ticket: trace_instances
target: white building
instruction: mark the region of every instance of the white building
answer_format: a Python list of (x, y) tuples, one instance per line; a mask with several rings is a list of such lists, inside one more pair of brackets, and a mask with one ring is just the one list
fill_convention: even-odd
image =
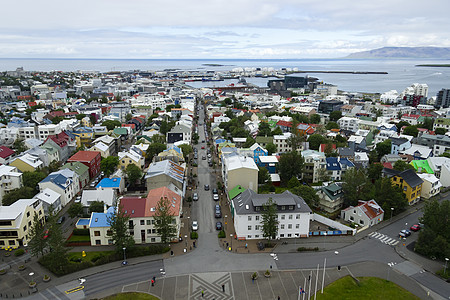
[(59, 124), (50, 124), (46, 125), (39, 125), (38, 128), (38, 139), (45, 141), (49, 135), (55, 135), (61, 133), (61, 129)]
[(423, 181), (421, 195), (422, 198), (428, 199), (440, 193), (440, 189), (442, 185), (439, 179), (433, 174), (428, 174), (425, 173), (421, 174), (417, 174)]
[(234, 214), (233, 220), (237, 238), (240, 239), (263, 239), (262, 224), (262, 214), (263, 206), (271, 197), (277, 208), (278, 232), (274, 238), (285, 238), (308, 237), (310, 221), (312, 211), (306, 203), (301, 197), (295, 195), (288, 191), (281, 194), (257, 194), (249, 188), (235, 197), (231, 200), (232, 210)]
[(229, 155), (223, 156), (222, 163), (222, 176), (224, 184), (227, 190), (228, 191), (239, 185), (247, 189), (258, 190), (258, 168), (252, 157), (242, 156), (234, 153)]
[(23, 185), (22, 178), (22, 174), (16, 167), (5, 165), (0, 165), (0, 206), (4, 195), (11, 191), (22, 187)]
[(360, 200), (358, 206), (351, 206), (341, 211), (341, 217), (344, 221), (355, 223), (359, 226), (364, 227), (369, 227), (375, 225), (379, 223), (383, 220), (384, 216), (384, 210), (377, 204), (375, 200), (365, 201)]
[(59, 193), (52, 190), (48, 188), (46, 188), (32, 198), (37, 199), (39, 199), (42, 203), (45, 215), (47, 216), (49, 211), (50, 206), (52, 206), (53, 212), (54, 214), (58, 213), (61, 209), (62, 208), (61, 201), (61, 196)]
[(274, 135), (273, 138), (273, 143), (277, 148), (277, 152), (280, 153), (288, 152), (292, 151), (292, 147), (289, 145), (288, 141), (291, 136), (291, 133), (285, 133), (282, 135)]
[(360, 120), (356, 118), (346, 117), (341, 117), (337, 122), (338, 124), (340, 129), (347, 130), (354, 132), (356, 132), (358, 129), (358, 125), (360, 121)]

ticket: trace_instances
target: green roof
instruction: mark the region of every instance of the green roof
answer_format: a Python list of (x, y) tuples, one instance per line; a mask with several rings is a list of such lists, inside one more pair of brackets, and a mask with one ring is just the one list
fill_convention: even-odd
[(429, 165), (427, 160), (414, 160), (410, 163), (415, 169), (417, 172), (422, 173), (434, 174), (434, 172)]
[(85, 173), (88, 172), (89, 168), (89, 167), (80, 162), (76, 161), (78, 162), (71, 162), (67, 163), (60, 168), (63, 169), (67, 168), (73, 171), (79, 175), (80, 176)]
[(114, 128), (113, 132), (120, 135), (126, 135), (128, 134), (128, 130), (125, 128)]
[(262, 144), (273, 143), (273, 137), (271, 136), (257, 136), (255, 139), (255, 140), (258, 144)]
[(372, 144), (374, 141), (373, 133), (371, 132), (369, 132), (366, 137), (366, 145), (368, 146), (372, 145)]
[(238, 185), (232, 189), (228, 192), (230, 200), (234, 198), (246, 190), (246, 189), (242, 187), (239, 185)]
[(360, 116), (359, 119), (362, 120), (369, 121), (373, 121), (372, 117), (362, 116)]
[(438, 118), (435, 120), (435, 124), (446, 125), (450, 125), (450, 119), (448, 118)]
[(40, 147), (41, 149), (45, 149), (49, 154), (53, 154), (57, 152), (57, 151), (56, 147), (49, 143), (47, 144), (45, 144)]
[(272, 120), (271, 120), (269, 121), (268, 122), (269, 127), (273, 129), (274, 128), (276, 127), (276, 123), (278, 123)]

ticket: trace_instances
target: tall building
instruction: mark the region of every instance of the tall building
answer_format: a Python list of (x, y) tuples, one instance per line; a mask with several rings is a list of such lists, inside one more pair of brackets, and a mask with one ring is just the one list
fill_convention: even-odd
[(441, 107), (446, 108), (450, 107), (450, 89), (443, 89), (438, 92), (435, 104), (436, 109)]

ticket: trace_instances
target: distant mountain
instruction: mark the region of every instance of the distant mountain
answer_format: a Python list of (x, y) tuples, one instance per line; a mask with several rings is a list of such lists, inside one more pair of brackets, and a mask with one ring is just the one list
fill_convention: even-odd
[(450, 48), (446, 47), (385, 47), (377, 49), (353, 53), (345, 57), (354, 59), (361, 58), (427, 58), (446, 59), (450, 59)]

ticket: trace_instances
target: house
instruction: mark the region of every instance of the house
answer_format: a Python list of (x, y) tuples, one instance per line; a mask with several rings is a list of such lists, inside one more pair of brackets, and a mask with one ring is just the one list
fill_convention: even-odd
[(408, 161), (420, 159), (426, 159), (433, 156), (433, 150), (428, 147), (415, 144), (412, 144), (410, 148), (404, 150), (399, 152), (398, 154), (403, 155), (407, 157)]
[(96, 151), (100, 152), (102, 158), (106, 158), (111, 155), (109, 152), (109, 147), (105, 144), (101, 142), (99, 142), (95, 144), (88, 150), (91, 151)]
[(131, 148), (128, 152), (120, 152), (118, 153), (119, 161), (119, 166), (122, 170), (126, 170), (127, 166), (131, 164), (132, 164), (136, 165), (139, 169), (143, 170), (145, 166), (145, 157), (143, 156), (142, 155), (140, 150)]
[(353, 162), (356, 167), (359, 168), (368, 168), (369, 166), (369, 158), (366, 152), (355, 152), (355, 157)]
[(339, 156), (339, 157), (343, 158), (347, 158), (349, 160), (353, 162), (354, 160), (355, 155), (355, 151), (348, 147), (338, 147), (337, 151)]
[(16, 155), (15, 151), (7, 147), (2, 145), (1, 147), (0, 145), (0, 164), (7, 165), (14, 159)]
[(326, 212), (331, 214), (336, 212), (340, 210), (343, 206), (344, 199), (344, 195), (341, 186), (335, 183), (325, 186), (324, 186), (317, 190), (317, 194), (319, 197), (319, 204), (320, 208)]
[(185, 168), (182, 166), (170, 160), (165, 160), (158, 162), (154, 162), (149, 165), (145, 178), (147, 187), (147, 191), (160, 187), (169, 186), (169, 184), (173, 184), (177, 189), (175, 192), (184, 195), (185, 191)]
[(256, 164), (259, 162), (258, 157), (263, 156), (268, 156), (268, 151), (256, 143), (255, 143), (249, 148), (252, 153), (252, 156)]
[(113, 206), (114, 202), (116, 199), (116, 191), (113, 189), (97, 189), (93, 190), (83, 190), (82, 194), (81, 203), (84, 207), (88, 207), (90, 206), (92, 202), (103, 202), (106, 206), (110, 207)]
[[(275, 139), (274, 141), (275, 135), (274, 137), (268, 136), (256, 136), (255, 140), (261, 147), (265, 147), (270, 143), (274, 143), (275, 145)], [(290, 136), (290, 133), (289, 134)]]
[(76, 139), (74, 135), (70, 133), (66, 132), (61, 132), (61, 133), (54, 135), (49, 135), (44, 143), (44, 145), (46, 144), (50, 144), (56, 148), (59, 154), (59, 158), (61, 162), (66, 162), (70, 155), (76, 148)]
[(290, 122), (281, 120), (277, 122), (276, 125), (278, 127), (282, 130), (283, 133), (291, 132), (292, 124), (292, 122)]
[(400, 187), (405, 195), (407, 200), (410, 205), (412, 205), (420, 201), (423, 180), (416, 174), (414, 170), (409, 169), (402, 171), (398, 171), (394, 169), (388, 169), (384, 168), (382, 172), (384, 176), (390, 178), (393, 185)]
[(93, 141), (94, 145), (101, 142), (101, 143), (105, 144), (108, 148), (107, 153), (111, 156), (115, 155), (118, 151), (120, 145), (119, 144), (118, 146), (117, 139), (111, 136), (107, 135), (103, 135), (97, 138)]
[(439, 194), (440, 193), (440, 189), (442, 185), (439, 179), (433, 174), (427, 174), (423, 173), (425, 174), (416, 174), (423, 180), (421, 196), (426, 199), (429, 199)]
[(442, 157), (431, 157), (427, 159), (427, 160), (430, 167), (433, 171), (435, 175), (440, 181), (444, 188), (450, 186), (450, 158)]
[(358, 125), (360, 121), (358, 118), (345, 117), (341, 117), (337, 122), (338, 124), (340, 129), (348, 130), (354, 132), (356, 132), (358, 129)]
[(326, 158), (325, 154), (314, 150), (306, 150), (301, 152), (301, 154), (304, 159), (304, 166), (303, 179), (309, 182), (316, 183), (323, 180), (321, 179), (326, 172)]
[(263, 205), (267, 203), (270, 197), (277, 207), (277, 220), (279, 221), (277, 234), (274, 238), (285, 238), (308, 237), (309, 233), (310, 218), (311, 210), (302, 198), (287, 191), (280, 194), (256, 194), (252, 189), (247, 189), (231, 199), (231, 208), (234, 225), (236, 232), (236, 236), (238, 240), (263, 239), (262, 224), (262, 217)]
[(87, 166), (88, 165), (90, 178), (95, 178), (100, 171), (100, 166), (101, 156), (100, 152), (96, 151), (78, 151), (78, 152), (68, 159), (67, 162), (80, 162)]
[(26, 153), (14, 159), (10, 164), (10, 166), (14, 166), (15, 167), (22, 172), (27, 172), (25, 171), (33, 172), (39, 169), (44, 167), (44, 163), (39, 159), (39, 157)]
[(270, 155), (272, 156), (259, 156), (258, 158), (257, 165), (260, 167), (262, 167), (266, 168), (269, 172), (269, 174), (275, 174), (276, 172), (279, 161), (278, 157), (274, 155)]
[[(289, 138), (291, 137), (291, 133), (285, 133), (282, 135), (274, 135), (273, 138), (273, 143), (277, 148), (277, 153), (281, 153), (288, 152), (292, 151), (292, 148), (290, 144), (289, 143)], [(256, 140), (258, 143), (258, 136)]]
[(247, 189), (252, 189), (257, 191), (258, 187), (258, 172), (259, 170), (254, 160), (250, 158), (245, 156), (241, 156), (237, 154), (230, 154), (222, 157), (222, 176), (225, 187), (227, 191), (231, 190), (233, 188), (238, 185), (240, 185)]
[(38, 184), (41, 192), (45, 189), (48, 188), (60, 194), (61, 196), (61, 205), (63, 206), (67, 205), (78, 192), (79, 190), (79, 182), (78, 175), (74, 172), (68, 169), (64, 169), (63, 172), (54, 172), (50, 174)]
[(350, 148), (354, 151), (362, 150), (366, 150), (367, 148), (366, 138), (362, 136), (352, 135), (351, 135), (348, 140), (348, 142), (349, 148)]
[(22, 187), (23, 185), (22, 176), (23, 174), (19, 171), (17, 167), (4, 165), (0, 165), (0, 205), (1, 207), (3, 197), (9, 192)]
[(121, 178), (115, 177), (111, 178), (104, 178), (97, 184), (96, 188), (99, 189), (108, 189), (108, 188), (116, 190), (116, 193), (119, 194), (123, 193), (123, 192), (125, 188), (125, 180)]
[(79, 181), (80, 190), (82, 190), (88, 183), (90, 178), (89, 175), (89, 167), (80, 162), (76, 161), (77, 162), (69, 162), (62, 166), (61, 169), (69, 169), (76, 173), (78, 175)]
[(421, 145), (426, 146), (433, 149), (433, 155), (435, 156), (439, 156), (450, 149), (450, 137), (446, 135), (432, 135), (424, 133), (417, 139), (417, 143)]
[(170, 132), (167, 133), (167, 143), (169, 144), (173, 144), (176, 142), (182, 141), (186, 144), (190, 144), (191, 142), (191, 130), (192, 129), (187, 126), (182, 124), (178, 124), (172, 128)]
[(434, 172), (430, 166), (428, 162), (428, 160), (414, 160), (410, 162), (410, 165), (412, 165), (416, 171), (417, 173), (421, 173), (434, 174)]
[(61, 194), (49, 188), (44, 188), (40, 193), (36, 194), (33, 198), (35, 199), (39, 199), (42, 203), (44, 211), (45, 216), (48, 216), (49, 214), (50, 207), (52, 207), (53, 213), (55, 214), (59, 212), (62, 208), (61, 199)]
[(169, 159), (176, 163), (181, 164), (185, 162), (183, 153), (182, 152), (181, 148), (178, 147), (173, 145), (167, 149), (161, 152), (156, 156), (153, 159), (155, 162)]
[(115, 213), (114, 211), (114, 207), (109, 207), (106, 213), (101, 213), (95, 212), (91, 213), (89, 224), (89, 230), (90, 234), (91, 246), (108, 245), (112, 245), (113, 243), (112, 236), (111, 238), (112, 233), (110, 229), (110, 225), (108, 220), (113, 217)]
[(37, 214), (39, 222), (44, 222), (44, 211), (39, 199), (22, 199), (17, 201), (9, 206), (0, 206), (0, 250), (9, 247), (16, 248), (27, 245), (31, 239), (30, 229), (32, 227), (34, 215)]
[(326, 157), (326, 169), (329, 176), (332, 181), (338, 181), (342, 179), (342, 177), (349, 168), (354, 168), (355, 166), (352, 162), (345, 158), (330, 157)]
[(391, 154), (399, 154), (399, 152), (402, 152), (410, 148), (411, 147), (411, 143), (408, 139), (404, 138), (390, 138), (391, 142)]
[(354, 223), (362, 227), (370, 227), (379, 223), (384, 220), (384, 210), (378, 205), (376, 201), (372, 199), (373, 200), (365, 201), (360, 200), (357, 206), (351, 206), (341, 211), (341, 218), (348, 222)]

